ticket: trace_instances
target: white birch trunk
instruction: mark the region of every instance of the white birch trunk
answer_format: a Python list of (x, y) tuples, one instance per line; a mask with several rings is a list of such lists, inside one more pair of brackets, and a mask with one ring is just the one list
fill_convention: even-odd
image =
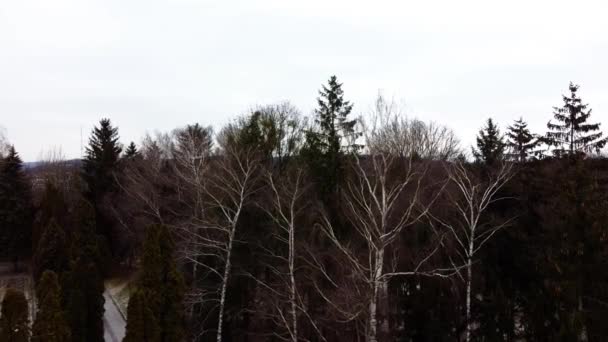
[(467, 261), (467, 265), (466, 292), (466, 324), (465, 341), (470, 342), (471, 336), (471, 329), (472, 331), (471, 322), (471, 302), (472, 280), (472, 261), (470, 256)]
[(295, 271), (295, 238), (294, 225), (292, 224), (289, 230), (289, 259), (290, 293), (291, 310), (292, 322), (292, 341), (297, 342), (298, 335), (297, 324), (297, 311), (296, 294)]
[(370, 342), (377, 342), (378, 320), (377, 316), (378, 310), (378, 301), (380, 289), (383, 287), (382, 284), (383, 280), (381, 278), (383, 274), (384, 249), (376, 250), (374, 264), (375, 268), (373, 277), (374, 281), (373, 282), (372, 295), (370, 300), (369, 309), (369, 329), (367, 341)]
[(231, 255), (234, 237), (236, 229), (236, 223), (233, 223), (230, 233), (226, 255), (226, 259), (222, 281), (221, 288), (219, 309), (218, 318), (218, 325), (216, 339), (217, 342), (221, 342), (222, 339), (223, 316), (224, 312), (225, 302), (227, 286), (229, 279), (231, 268)]

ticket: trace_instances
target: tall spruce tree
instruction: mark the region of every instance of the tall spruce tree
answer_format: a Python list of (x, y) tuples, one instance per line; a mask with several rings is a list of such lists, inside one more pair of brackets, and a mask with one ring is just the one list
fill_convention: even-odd
[(342, 84), (338, 82), (336, 76), (331, 76), (326, 87), (325, 84), (319, 92), (320, 97), (317, 98), (318, 107), (315, 111), (315, 119), (316, 127), (306, 132), (306, 141), (302, 153), (306, 160), (313, 175), (316, 179), (320, 186), (320, 190), (325, 194), (331, 194), (336, 188), (339, 180), (343, 173), (343, 155), (350, 153), (358, 153), (361, 147), (355, 142), (361, 134), (355, 130), (357, 120), (351, 119), (350, 116), (353, 106), (349, 101), (344, 100), (344, 93), (342, 89)]
[(71, 342), (71, 335), (68, 323), (61, 305), (61, 291), (57, 274), (52, 271), (45, 271), (42, 276), (36, 291), (38, 302), (38, 308), (35, 320), (32, 329), (32, 333), (31, 342)]
[(473, 148), (473, 154), (477, 161), (490, 166), (503, 159), (505, 148), (505, 143), (499, 129), (495, 124), (491, 118), (486, 121), (486, 126), (479, 131), (476, 141), (477, 145), (477, 149)]
[[(135, 341), (143, 336), (150, 339), (148, 341), (155, 341), (157, 334), (162, 342), (180, 342), (184, 337), (184, 311), (183, 307), (184, 293), (184, 282), (181, 274), (177, 268), (173, 254), (174, 247), (171, 236), (165, 226), (153, 225), (148, 228), (143, 246), (142, 267), (138, 280), (136, 294), (130, 298), (129, 309), (133, 304), (133, 309), (129, 311), (126, 336), (128, 341)], [(158, 325), (158, 332), (153, 326)]]
[(18, 262), (20, 258), (27, 255), (31, 249), (32, 225), (33, 221), (32, 219), (33, 213), (31, 193), (29, 182), (23, 170), (23, 164), (21, 159), (13, 146), (11, 146), (7, 155), (0, 164), (0, 248), (5, 255), (3, 256), (11, 258), (16, 269), (18, 266)]
[(0, 341), (7, 342), (28, 342), (30, 335), (28, 308), (28, 303), (26, 297), (22, 292), (9, 288), (5, 293), (0, 314)]
[(83, 163), (83, 178), (86, 182), (88, 199), (94, 202), (115, 187), (115, 183), (113, 174), (117, 169), (119, 157), (122, 151), (122, 147), (119, 141), (118, 128), (114, 127), (109, 119), (101, 119), (98, 127), (94, 128), (89, 139), (89, 144), (86, 148), (86, 154)]
[(84, 194), (87, 200), (92, 203), (95, 210), (96, 229), (106, 237), (112, 243), (112, 231), (111, 222), (108, 217), (104, 214), (102, 209), (104, 200), (106, 196), (116, 190), (115, 172), (119, 170), (119, 161), (122, 147), (119, 141), (118, 129), (112, 125), (109, 119), (101, 119), (98, 127), (95, 127), (92, 132), (83, 162), (82, 173), (82, 177), (86, 185), (86, 189)]
[(534, 150), (538, 145), (540, 141), (531, 133), (527, 127), (527, 123), (521, 117), (519, 120), (515, 120), (514, 124), (508, 127), (506, 135), (508, 138), (506, 145), (512, 149), (509, 153), (510, 158), (518, 162), (523, 163), (536, 154)]
[(554, 119), (558, 122), (554, 123), (550, 120), (547, 124), (548, 131), (544, 139), (547, 144), (554, 147), (553, 154), (556, 156), (562, 156), (597, 152), (606, 145), (608, 141), (608, 137), (602, 138), (603, 134), (599, 129), (600, 123), (590, 124), (586, 123), (591, 114), (592, 110), (587, 108), (589, 104), (583, 104), (582, 99), (576, 95), (579, 87), (571, 82), (569, 86), (570, 96), (563, 95), (562, 98), (564, 103), (562, 107), (554, 107)]

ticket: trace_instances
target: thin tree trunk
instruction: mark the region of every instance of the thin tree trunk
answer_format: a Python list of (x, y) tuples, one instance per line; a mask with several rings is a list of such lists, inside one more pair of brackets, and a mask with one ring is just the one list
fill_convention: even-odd
[[(465, 341), (470, 342), (471, 338), (471, 329), (472, 331), (471, 322), (471, 303), (472, 281), (472, 259), (470, 255), (467, 259), (467, 268), (466, 291), (466, 332)], [(471, 253), (473, 244), (471, 243), (469, 248)]]
[(380, 290), (382, 281), (381, 279), (383, 271), (383, 264), (384, 250), (380, 248), (375, 254), (375, 261), (374, 265), (375, 267), (373, 280), (373, 285), (372, 294), (369, 306), (369, 323), (368, 342), (377, 342), (377, 332), (378, 322), (377, 318), (379, 290)]
[(231, 228), (228, 245), (225, 264), (224, 272), (222, 280), (220, 297), (220, 301), (218, 317), (218, 325), (216, 339), (217, 342), (222, 342), (222, 337), (223, 315), (224, 313), (225, 301), (227, 286), (231, 269), (231, 255), (234, 237), (236, 229), (236, 223), (233, 223)]
[(379, 323), (378, 332), (380, 340), (387, 340), (390, 332), (389, 325), (389, 315), (388, 292), (388, 285), (387, 281), (382, 281), (379, 288), (378, 303)]
[(290, 283), (290, 300), (291, 304), (292, 326), (292, 341), (297, 342), (298, 337), (297, 320), (297, 309), (296, 296), (295, 269), (295, 235), (293, 223), (289, 230), (289, 261)]

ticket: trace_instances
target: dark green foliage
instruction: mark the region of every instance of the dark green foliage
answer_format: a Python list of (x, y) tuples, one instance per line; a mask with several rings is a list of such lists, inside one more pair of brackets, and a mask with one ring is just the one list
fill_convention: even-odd
[(302, 121), (298, 111), (288, 102), (258, 107), (250, 113), (239, 118), (221, 131), (220, 136), (220, 145), (236, 147), (241, 151), (254, 151), (265, 162), (269, 162), (282, 170), (291, 158), (300, 150), (302, 143)]
[(527, 127), (527, 123), (521, 118), (519, 120), (515, 120), (514, 124), (508, 127), (506, 135), (508, 138), (506, 145), (511, 149), (509, 155), (514, 160), (522, 163), (537, 154), (534, 150), (540, 142), (529, 130)]
[(69, 222), (69, 207), (64, 192), (51, 182), (47, 181), (45, 184), (44, 190), (38, 206), (37, 211), (33, 234), (33, 241), (32, 248), (35, 253), (37, 249), (38, 243), (45, 231), (52, 221), (54, 221), (58, 224), (63, 227), (67, 226)]
[(608, 137), (602, 138), (602, 132), (598, 132), (600, 123), (590, 124), (586, 123), (591, 114), (591, 109), (587, 110), (588, 105), (583, 103), (580, 97), (576, 94), (580, 86), (571, 83), (569, 84), (570, 96), (562, 96), (564, 103), (562, 107), (554, 107), (554, 118), (558, 123), (550, 121), (547, 124), (548, 131), (544, 139), (547, 144), (554, 147), (553, 153), (557, 156), (572, 155), (580, 153), (586, 153), (597, 152), (606, 145), (608, 141)]
[(80, 200), (74, 209), (73, 217), (75, 228), (72, 233), (70, 251), (72, 260), (82, 257), (93, 262), (102, 275), (107, 274), (111, 265), (110, 253), (107, 238), (96, 230), (95, 213), (93, 207), (86, 201)]
[(150, 304), (154, 299), (149, 297), (145, 291), (137, 290), (130, 295), (128, 307), (127, 316), (128, 317), (126, 331), (126, 335), (123, 342), (153, 342), (160, 341), (160, 329), (157, 318)]
[(63, 294), (67, 318), (70, 326), (73, 341), (103, 342), (104, 287), (103, 278), (104, 271), (108, 266), (109, 253), (104, 237), (96, 233), (92, 207), (86, 202), (82, 200), (75, 208), (74, 219), (76, 228), (71, 235), (70, 254), (71, 258), (69, 271), (62, 276)]
[(306, 161), (312, 174), (318, 183), (322, 193), (328, 195), (335, 191), (338, 184), (344, 173), (343, 155), (358, 152), (362, 147), (355, 142), (361, 133), (355, 131), (356, 120), (350, 119), (350, 115), (353, 107), (349, 101), (345, 101), (341, 83), (338, 83), (336, 76), (332, 76), (329, 80), (327, 86), (323, 86), (318, 99), (318, 107), (315, 111), (315, 127), (306, 132), (306, 140), (302, 155)]
[(473, 148), (473, 154), (477, 161), (490, 166), (503, 159), (505, 148), (505, 143), (503, 142), (503, 138), (498, 127), (494, 123), (490, 117), (487, 121), (486, 126), (479, 131), (476, 141), (477, 149)]
[(3, 299), (0, 320), (0, 341), (7, 342), (28, 342), (30, 335), (29, 321), (28, 314), (28, 303), (26, 298), (22, 292), (9, 288), (6, 292)]
[(70, 245), (64, 229), (52, 218), (43, 232), (33, 257), (34, 279), (38, 281), (45, 270), (49, 270), (61, 274), (69, 269), (70, 254), (69, 256)]
[(153, 225), (147, 229), (143, 250), (141, 270), (137, 284), (137, 289), (129, 302), (129, 311), (127, 333), (129, 341), (135, 341), (143, 336), (150, 339), (148, 341), (156, 341), (156, 337), (159, 336), (158, 341), (167, 342), (181, 342), (185, 336), (184, 327), (184, 311), (183, 304), (185, 287), (183, 279), (175, 263), (173, 255), (174, 246), (170, 234), (165, 226)]
[(14, 262), (16, 268), (20, 258), (29, 254), (31, 247), (33, 209), (29, 182), (24, 173), (22, 162), (14, 147), (10, 147), (8, 155), (0, 160), (0, 257), (9, 258)]
[(597, 319), (608, 314), (608, 310), (597, 302), (606, 302), (608, 295), (605, 291), (608, 287), (608, 272), (605, 261), (608, 256), (605, 240), (608, 218), (605, 176), (601, 180), (596, 172), (592, 171), (590, 163), (584, 164), (581, 158), (559, 164), (555, 177), (548, 192), (552, 193), (538, 209), (543, 220), (539, 221), (543, 239), (546, 243), (541, 263), (547, 290), (555, 304), (560, 323), (560, 336), (581, 336), (584, 329), (588, 335), (604, 329)]
[(238, 139), (238, 144), (247, 148), (256, 149), (261, 155), (267, 159), (272, 158), (272, 154), (279, 142), (278, 139), (277, 128), (273, 122), (260, 111), (256, 111), (243, 119), (242, 127), (239, 132)]
[(87, 197), (91, 200), (96, 200), (114, 188), (115, 184), (113, 173), (117, 170), (117, 165), (122, 148), (119, 142), (118, 128), (113, 127), (109, 119), (101, 119), (98, 127), (94, 128), (89, 139), (89, 144), (86, 149), (86, 155), (83, 161), (83, 178), (87, 186)]
[(109, 119), (101, 119), (98, 127), (94, 128), (90, 137), (82, 167), (82, 175), (86, 188), (84, 193), (85, 197), (93, 206), (95, 213), (96, 230), (104, 235), (112, 246), (112, 223), (108, 215), (104, 211), (104, 202), (107, 196), (115, 191), (117, 187), (116, 178), (116, 174), (119, 169), (119, 161), (122, 150), (122, 146), (119, 142), (118, 128), (113, 127)]
[(128, 159), (131, 159), (139, 155), (139, 152), (134, 142), (131, 142), (127, 147), (126, 151), (125, 149), (124, 157)]
[(67, 287), (64, 290), (66, 298), (66, 310), (68, 320), (72, 334), (72, 341), (77, 342), (104, 342), (103, 331), (104, 298), (103, 295), (104, 289), (103, 280), (97, 267), (93, 261), (82, 255), (72, 262), (71, 271), (65, 275), (65, 280), (61, 282)]
[(32, 335), (31, 342), (67, 342), (71, 341), (71, 334), (61, 303), (61, 291), (57, 274), (52, 271), (45, 271), (42, 276), (36, 291), (38, 305), (38, 309), (35, 321), (32, 328)]

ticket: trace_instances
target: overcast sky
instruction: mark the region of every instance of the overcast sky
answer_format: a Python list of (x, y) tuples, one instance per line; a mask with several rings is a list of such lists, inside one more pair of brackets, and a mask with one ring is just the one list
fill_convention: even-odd
[(345, 97), (355, 103), (355, 113), (367, 112), (379, 90), (404, 102), (410, 116), (441, 122), (453, 128), (468, 146), (486, 117), (494, 117), (503, 128), (522, 115), (536, 132), (544, 132), (553, 106), (559, 105), (570, 81), (581, 84), (580, 95), (594, 109), (593, 119), (608, 125), (608, 3), (604, 1), (513, 0), (509, 1), (405, 1), (308, 0), (304, 1), (154, 0), (1, 0), (0, 5), (0, 125), (26, 161), (36, 160), (41, 152), (60, 145), (68, 158), (80, 156), (80, 130), (86, 138), (94, 124), (102, 117), (109, 117), (119, 127), (123, 143), (140, 140), (146, 131), (165, 131), (190, 123), (221, 125), (252, 106), (289, 100), (307, 116), (314, 108), (318, 89), (333, 73), (344, 83)]

